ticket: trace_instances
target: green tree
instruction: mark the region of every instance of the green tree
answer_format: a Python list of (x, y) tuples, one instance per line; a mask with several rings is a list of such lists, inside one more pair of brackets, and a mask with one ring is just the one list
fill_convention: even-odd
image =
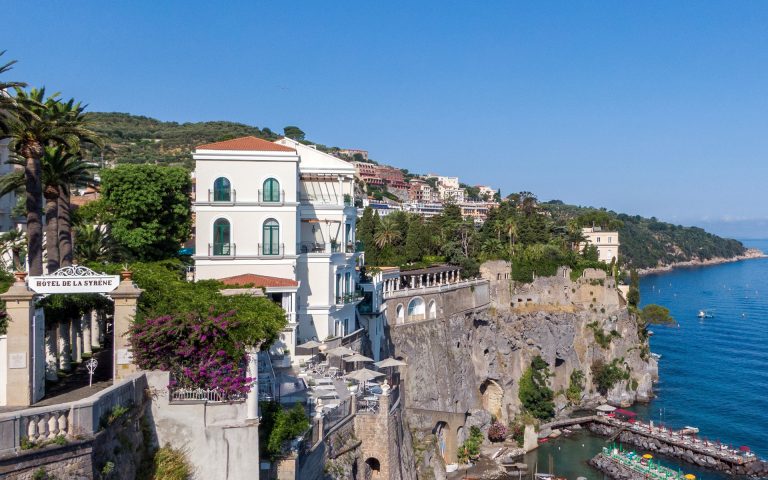
[(671, 316), (668, 308), (655, 304), (651, 304), (644, 306), (640, 313), (640, 316), (643, 322), (647, 325), (662, 325), (675, 323), (675, 319)]
[(285, 136), (294, 140), (301, 141), (305, 140), (305, 132), (300, 129), (299, 127), (295, 126), (286, 126), (283, 130)]
[(613, 359), (611, 363), (607, 364), (600, 361), (595, 362), (592, 367), (593, 380), (599, 392), (604, 395), (619, 382), (623, 380), (629, 380), (631, 373), (628, 367), (622, 367), (623, 357), (617, 359)]
[(85, 107), (71, 99), (65, 103), (58, 99), (58, 93), (46, 98), (45, 89), (32, 89), (28, 92), (17, 87), (15, 100), (19, 107), (17, 117), (11, 124), (9, 134), (14, 151), (24, 159), (24, 172), (26, 196), (27, 236), (29, 263), (29, 273), (34, 276), (43, 274), (42, 255), (42, 205), (42, 168), (41, 163), (46, 146), (63, 145), (71, 152), (78, 152), (84, 143), (101, 144), (99, 136), (89, 128), (83, 113)]
[(571, 405), (578, 405), (580, 402), (582, 397), (584, 386), (584, 381), (585, 377), (582, 371), (577, 369), (570, 374), (569, 385), (566, 391), (566, 397)]
[(585, 260), (590, 261), (595, 261), (595, 262), (599, 260), (599, 252), (597, 246), (592, 244), (590, 244), (585, 246), (582, 252), (582, 256)]
[(175, 257), (182, 243), (188, 239), (191, 232), (191, 202), (190, 198), (191, 182), (188, 172), (181, 167), (166, 167), (151, 165), (120, 165), (113, 169), (103, 170), (102, 175), (102, 202), (113, 237), (131, 258), (141, 260), (154, 260)]
[(381, 249), (393, 244), (401, 238), (402, 234), (394, 218), (387, 216), (381, 221), (381, 227), (376, 232), (374, 238), (375, 245)]
[[(3, 135), (9, 133), (11, 124), (15, 122), (17, 111), (17, 105), (14, 98), (10, 96), (0, 94), (0, 138), (4, 138)], [(3, 92), (26, 86), (24, 83), (11, 81), (0, 81), (0, 92)], [(0, 75), (6, 73), (11, 70), (16, 61), (14, 60), (0, 65)], [(7, 51), (3, 50), (0, 54), (1, 57)]]
[(627, 303), (632, 307), (637, 308), (640, 302), (639, 277), (635, 269), (630, 269), (630, 284), (627, 295)]
[(529, 368), (524, 371), (519, 383), (519, 397), (524, 408), (535, 417), (539, 419), (547, 419), (554, 416), (554, 394), (548, 385), (548, 378), (551, 376), (548, 365), (539, 355), (533, 358)]

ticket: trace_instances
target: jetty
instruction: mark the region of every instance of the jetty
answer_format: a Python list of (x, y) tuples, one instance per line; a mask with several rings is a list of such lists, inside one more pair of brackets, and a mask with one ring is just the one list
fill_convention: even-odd
[(734, 475), (768, 476), (768, 462), (760, 459), (745, 447), (733, 448), (727, 445), (698, 438), (695, 433), (688, 428), (676, 430), (631, 419), (625, 420), (600, 411), (597, 415), (592, 415), (553, 421), (541, 425), (540, 432), (575, 425), (585, 425), (591, 432), (602, 436), (609, 437), (609, 441), (615, 441), (636, 446), (647, 452), (659, 453), (670, 457), (679, 459), (691, 464)]

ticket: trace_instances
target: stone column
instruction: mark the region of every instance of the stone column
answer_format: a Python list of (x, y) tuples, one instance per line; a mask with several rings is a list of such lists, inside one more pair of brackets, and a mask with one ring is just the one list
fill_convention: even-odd
[(71, 347), (72, 355), (72, 361), (76, 363), (82, 363), (82, 335), (80, 327), (80, 318), (75, 318), (70, 320)]
[(101, 348), (101, 338), (102, 334), (101, 329), (101, 325), (99, 320), (100, 312), (96, 310), (92, 310), (90, 315), (91, 331), (91, 346), (92, 350), (94, 349)]
[(58, 377), (57, 373), (58, 367), (57, 329), (54, 327), (46, 329), (45, 348), (46, 359), (45, 378), (50, 381), (57, 381)]
[(92, 314), (89, 312), (81, 316), (81, 326), (83, 346), (83, 353), (91, 355), (92, 353), (92, 341), (91, 318)]
[(127, 336), (129, 329), (135, 318), (138, 299), (142, 292), (132, 281), (132, 273), (124, 270), (121, 274), (121, 284), (110, 295), (114, 301), (113, 350), (113, 381), (118, 381), (134, 373), (138, 370), (136, 366), (132, 361), (129, 340)]
[(71, 346), (70, 319), (62, 319), (59, 323), (58, 349), (59, 351), (59, 369), (63, 371), (69, 371), (71, 368), (71, 362), (72, 358), (71, 353)]
[(34, 374), (31, 354), (33, 350), (32, 329), (34, 310), (34, 293), (25, 285), (26, 272), (17, 272), (15, 283), (4, 293), (0, 297), (6, 304), (6, 311), (8, 316), (7, 337), (6, 406), (30, 406), (33, 401), (33, 378)]
[(254, 379), (247, 394), (246, 405), (246, 420), (254, 420), (258, 422), (259, 417), (258, 412), (258, 347), (253, 347), (248, 349), (248, 358), (247, 377)]

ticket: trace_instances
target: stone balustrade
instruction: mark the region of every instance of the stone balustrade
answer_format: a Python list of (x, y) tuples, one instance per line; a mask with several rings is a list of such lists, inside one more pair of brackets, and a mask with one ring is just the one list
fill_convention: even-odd
[(100, 428), (101, 419), (107, 416), (118, 406), (127, 407), (141, 404), (147, 387), (145, 374), (135, 374), (85, 399), (48, 406), (33, 407), (0, 414), (0, 454), (21, 450), (22, 440), (37, 443), (63, 435), (67, 437), (94, 435)]

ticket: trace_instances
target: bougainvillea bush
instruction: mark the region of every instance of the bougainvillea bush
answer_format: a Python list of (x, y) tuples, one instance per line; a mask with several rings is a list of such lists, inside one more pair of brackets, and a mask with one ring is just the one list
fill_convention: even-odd
[(489, 427), (488, 434), (488, 439), (493, 442), (500, 442), (505, 440), (507, 436), (508, 431), (507, 427), (500, 422), (496, 421)]
[(240, 329), (241, 325), (234, 317), (234, 311), (219, 315), (210, 315), (205, 318), (200, 318), (193, 315), (163, 316), (133, 324), (130, 331), (130, 339), (135, 362), (141, 369), (171, 371), (173, 376), (170, 388), (177, 387), (215, 389), (226, 397), (235, 396), (247, 393), (251, 382), (255, 380), (246, 376), (246, 346), (234, 333)]

